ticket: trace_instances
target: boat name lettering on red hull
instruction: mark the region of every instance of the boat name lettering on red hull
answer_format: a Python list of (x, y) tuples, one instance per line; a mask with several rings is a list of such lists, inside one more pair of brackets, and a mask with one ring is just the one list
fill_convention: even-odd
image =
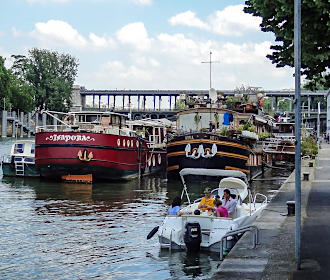
[(95, 141), (95, 138), (91, 137), (92, 136), (80, 135), (60, 135), (54, 134), (47, 137), (46, 136), (46, 140), (49, 140), (54, 142), (59, 141), (66, 141), (64, 142), (73, 141), (86, 141), (90, 142), (91, 141)]

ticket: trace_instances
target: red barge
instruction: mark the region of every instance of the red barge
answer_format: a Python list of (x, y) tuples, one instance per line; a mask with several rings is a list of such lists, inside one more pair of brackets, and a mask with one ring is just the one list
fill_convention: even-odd
[(37, 128), (35, 140), (35, 161), (40, 171), (40, 175), (46, 178), (70, 180), (114, 180), (129, 179), (160, 170), (166, 167), (166, 159), (165, 128), (163, 123), (148, 121), (131, 121), (128, 127), (126, 115), (110, 112), (86, 112), (67, 113), (62, 121), (49, 112), (46, 113), (56, 119), (58, 124), (42, 126)]

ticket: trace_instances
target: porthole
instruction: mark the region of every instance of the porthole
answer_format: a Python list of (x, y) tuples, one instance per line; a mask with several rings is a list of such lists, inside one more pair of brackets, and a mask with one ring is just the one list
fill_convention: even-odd
[(161, 158), (161, 154), (158, 154), (158, 164), (161, 165), (161, 160), (162, 162)]
[(128, 139), (127, 143), (127, 147), (130, 147), (130, 141)]
[(120, 146), (120, 139), (118, 137), (117, 142), (117, 146)]
[(123, 147), (127, 146), (126, 145), (125, 138), (123, 141)]
[(156, 166), (156, 162), (155, 155), (153, 155), (152, 158), (153, 166)]

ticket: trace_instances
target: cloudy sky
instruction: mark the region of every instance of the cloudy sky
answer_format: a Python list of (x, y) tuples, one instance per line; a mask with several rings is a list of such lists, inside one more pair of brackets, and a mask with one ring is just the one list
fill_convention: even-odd
[(219, 89), (232, 89), (241, 85), (259, 86), (265, 89), (285, 89), (294, 87), (293, 68), (277, 68), (265, 57), (270, 51), (269, 47), (274, 41), (273, 33), (264, 33), (259, 30), (260, 19), (243, 13), (244, 1), (236, 0), (1, 0), (0, 33), (0, 55), (7, 58), (6, 64), (10, 66), (10, 54), (25, 54), (33, 47), (44, 48), (70, 54), (79, 60), (79, 69), (76, 83), (90, 89), (209, 89), (209, 64), (200, 62), (209, 61), (209, 54), (212, 50), (212, 60), (216, 62), (212, 66), (212, 87)]

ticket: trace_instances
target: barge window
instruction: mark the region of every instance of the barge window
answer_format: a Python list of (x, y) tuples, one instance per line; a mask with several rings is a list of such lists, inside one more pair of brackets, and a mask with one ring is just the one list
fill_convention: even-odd
[(34, 154), (35, 152), (35, 144), (32, 144), (31, 147), (31, 154)]
[(24, 144), (15, 144), (14, 150), (14, 154), (20, 153), (24, 153)]

